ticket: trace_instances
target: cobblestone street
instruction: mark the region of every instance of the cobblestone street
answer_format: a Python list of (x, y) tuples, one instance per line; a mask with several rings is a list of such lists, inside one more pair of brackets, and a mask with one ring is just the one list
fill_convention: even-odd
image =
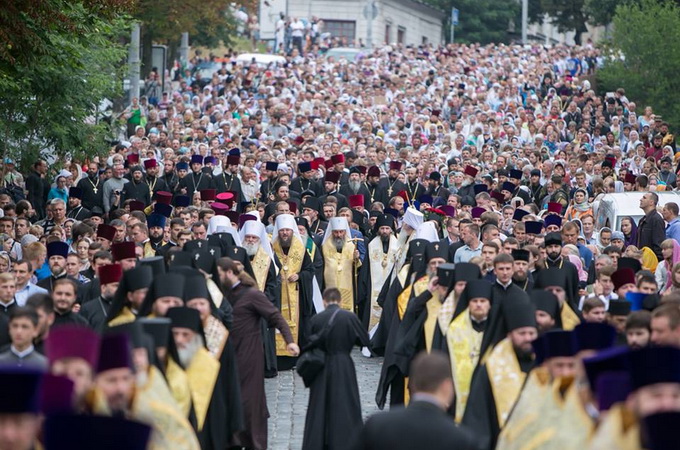
[[(273, 450), (297, 450), (301, 448), (308, 400), (308, 391), (295, 371), (280, 372), (278, 377), (265, 380), (267, 401), (270, 414), (269, 425), (269, 448)], [(359, 350), (354, 350), (352, 355), (356, 368), (361, 400), (362, 413), (365, 418), (379, 411), (375, 403), (375, 394), (380, 374), (383, 358), (365, 358)]]

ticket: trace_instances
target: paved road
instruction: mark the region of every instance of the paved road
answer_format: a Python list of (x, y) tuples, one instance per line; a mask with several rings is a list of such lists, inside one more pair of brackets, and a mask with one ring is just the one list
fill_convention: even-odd
[[(304, 386), (301, 378), (293, 371), (280, 372), (278, 377), (265, 380), (266, 393), (269, 411), (271, 416), (269, 420), (269, 447), (273, 450), (299, 450), (302, 445), (305, 418), (308, 400), (308, 391)], [(379, 411), (374, 400), (381, 369), (383, 358), (366, 358), (356, 349), (352, 354), (356, 368), (360, 393), (362, 412), (365, 418)]]

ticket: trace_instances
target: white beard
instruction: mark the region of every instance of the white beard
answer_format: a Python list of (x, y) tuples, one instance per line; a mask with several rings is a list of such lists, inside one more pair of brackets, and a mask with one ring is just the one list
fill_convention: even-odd
[(260, 245), (259, 243), (253, 244), (249, 244), (244, 242), (243, 244), (243, 248), (244, 248), (248, 256), (252, 257), (256, 255), (259, 249)]
[(349, 181), (349, 185), (352, 191), (353, 192), (357, 193), (359, 191), (361, 184), (362, 183), (358, 182)]
[(194, 356), (197, 351), (204, 345), (202, 337), (198, 334), (196, 334), (191, 342), (186, 345), (186, 347), (177, 349), (179, 358), (181, 365), (185, 368), (189, 367)]

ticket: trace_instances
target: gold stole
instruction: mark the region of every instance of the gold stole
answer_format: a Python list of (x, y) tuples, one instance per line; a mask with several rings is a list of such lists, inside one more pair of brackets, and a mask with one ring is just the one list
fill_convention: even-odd
[(617, 403), (610, 408), (605, 414), (587, 448), (593, 450), (608, 450), (612, 449), (623, 450), (638, 450), (642, 448), (640, 444), (640, 432), (639, 425), (633, 413), (625, 407), (624, 403)]
[(427, 301), (426, 308), (427, 316), (424, 323), (424, 334), (427, 353), (431, 353), (434, 336), (438, 322), (438, 314), (442, 306), (442, 303), (437, 294), (433, 294), (431, 299)]
[(186, 417), (189, 417), (191, 406), (191, 393), (189, 387), (187, 375), (183, 369), (168, 355), (168, 361), (166, 367), (166, 379), (171, 393), (178, 405), (182, 414)]
[(578, 317), (568, 304), (565, 302), (562, 306), (560, 314), (562, 323), (563, 330), (568, 331), (572, 330), (581, 323), (580, 319)]
[(197, 420), (197, 430), (202, 431), (211, 401), (214, 388), (219, 374), (220, 364), (205, 348), (199, 348), (193, 357), (189, 366), (186, 370), (189, 388)]
[(204, 333), (206, 340), (206, 346), (215, 359), (219, 360), (220, 358), (229, 336), (229, 332), (220, 320), (212, 315), (209, 315), (204, 325)]
[(505, 426), (501, 431), (496, 448), (500, 450), (505, 450), (525, 448), (536, 448), (546, 441), (546, 437), (550, 438), (555, 434), (555, 430), (551, 428), (537, 430), (536, 422), (542, 415), (550, 412), (546, 407), (546, 399), (550, 399), (550, 375), (546, 367), (537, 367), (528, 374), (526, 382), (519, 398)]
[(390, 235), (390, 239), (387, 253), (383, 253), (383, 246), (380, 237), (375, 238), (369, 243), (368, 250), (368, 254), (370, 263), (371, 283), (371, 291), (369, 295), (371, 303), (371, 311), (369, 329), (370, 330), (377, 325), (381, 317), (382, 309), (377, 303), (377, 299), (395, 263), (394, 256), (397, 249), (398, 243), (395, 237)]
[(134, 418), (153, 426), (153, 434), (149, 446), (149, 450), (161, 450), (171, 448), (180, 448), (190, 450), (198, 450), (200, 447), (194, 431), (187, 418), (181, 414), (179, 407), (172, 396), (160, 372), (155, 366), (150, 366), (148, 373), (148, 377), (144, 386), (137, 386), (132, 406), (132, 410)]
[[(345, 241), (342, 252), (338, 252), (331, 239), (328, 239), (322, 246), (322, 250), (325, 264), (324, 267), (324, 279), (326, 288), (338, 288), (341, 294), (341, 308), (350, 311), (354, 311), (354, 284), (353, 280), (354, 256), (355, 245), (350, 240)], [(359, 266), (359, 261), (356, 266)]]
[(502, 429), (514, 405), (518, 398), (523, 386), (526, 376), (521, 369), (511, 342), (509, 338), (504, 338), (492, 351), (486, 363), (487, 371), (493, 393), (499, 425)]
[(213, 302), (218, 309), (221, 305), (224, 299), (224, 295), (219, 287), (211, 277), (206, 279), (207, 288)]
[[(299, 328), (299, 295), (298, 282), (290, 283), (287, 280), (290, 275), (300, 273), (306, 250), (300, 239), (293, 238), (287, 255), (283, 253), (279, 240), (276, 240), (273, 244), (273, 249), (281, 263), (281, 313), (289, 326), (294, 342), (298, 342)], [(290, 356), (286, 349), (287, 345), (281, 334), (277, 329), (276, 336), (276, 352), (277, 356)]]
[[(569, 448), (585, 448), (593, 432), (594, 422), (587, 413), (585, 409), (579, 393), (579, 387), (572, 377), (567, 380), (570, 383), (564, 396), (563, 407), (556, 411), (561, 415), (550, 422), (553, 424), (560, 424), (557, 430), (556, 442), (565, 442)], [(564, 387), (564, 380), (560, 384)]]
[(108, 326), (111, 327), (128, 323), (133, 322), (137, 319), (135, 315), (128, 306), (125, 306), (117, 316), (108, 321)]
[(264, 250), (261, 246), (260, 246), (256, 254), (252, 260), (251, 263), (258, 287), (261, 292), (264, 292), (265, 288), (271, 260), (268, 254)]
[(471, 380), (473, 372), (478, 363), (483, 335), (483, 332), (478, 332), (473, 329), (469, 311), (467, 308), (451, 322), (447, 331), (446, 336), (451, 364), (455, 391), (456, 411), (455, 419), (457, 423), (461, 422), (464, 413), (470, 390)]

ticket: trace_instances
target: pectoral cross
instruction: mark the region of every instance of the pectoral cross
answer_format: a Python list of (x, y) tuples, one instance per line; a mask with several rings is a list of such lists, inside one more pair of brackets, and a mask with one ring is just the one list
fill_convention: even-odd
[(202, 248), (202, 242), (199, 241), (197, 244), (199, 248)]
[(196, 253), (195, 255), (195, 259), (196, 261), (199, 260), (200, 256), (199, 253)]
[(214, 257), (215, 250), (213, 249), (210, 250), (211, 255), (213, 255)]
[(392, 187), (388, 188), (388, 196), (390, 196), (391, 198), (392, 194), (392, 188), (390, 188)]
[(97, 194), (98, 190), (96, 187), (94, 188), (93, 189), (94, 194)]

